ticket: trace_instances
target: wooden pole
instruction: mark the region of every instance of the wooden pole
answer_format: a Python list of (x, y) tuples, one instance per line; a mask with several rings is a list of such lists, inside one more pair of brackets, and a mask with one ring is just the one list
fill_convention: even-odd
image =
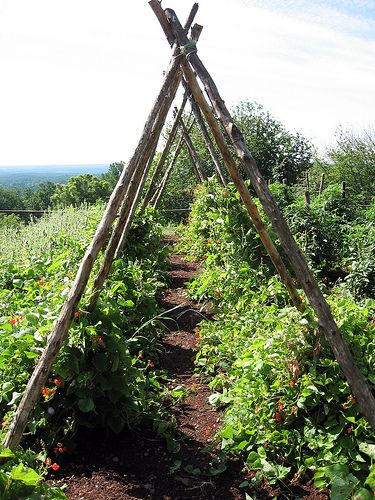
[(204, 171), (199, 157), (192, 142), (189, 134), (182, 119), (180, 121), (180, 128), (181, 126), (183, 140), (184, 140), (194, 168), (196, 172), (198, 180), (202, 182), (208, 178), (204, 172)]
[[(178, 87), (181, 82), (181, 72), (176, 72), (175, 79), (171, 82), (158, 115), (151, 135), (148, 149), (146, 153), (138, 164), (130, 183), (123, 203), (121, 207), (119, 216), (106, 250), (101, 267), (94, 281), (88, 309), (90, 311), (94, 310), (99, 296), (104, 284), (110, 273), (115, 256), (119, 256), (125, 245), (127, 237), (129, 233), (131, 224), (137, 205), (137, 192), (139, 193), (138, 200), (140, 196), (142, 188), (142, 177), (145, 182), (148, 168), (151, 164), (153, 155), (157, 146), (161, 131), (167, 117), (168, 112), (175, 97)], [(187, 99), (185, 97), (178, 113), (182, 113)], [(185, 29), (189, 29), (191, 24), (187, 24)], [(175, 50), (173, 55), (176, 57)], [(149, 164), (145, 167), (147, 161)]]
[(342, 181), (342, 198), (345, 198), (346, 196), (346, 181), (344, 181), (346, 180)]
[(148, 117), (138, 145), (132, 158), (124, 169), (110, 198), (105, 211), (92, 240), (86, 251), (82, 260), (71, 289), (50, 334), (45, 348), (31, 376), (3, 442), (3, 446), (8, 447), (15, 450), (21, 440), (24, 429), (45, 384), (52, 367), (67, 334), (76, 310), (86, 286), (97, 255), (105, 242), (124, 196), (127, 187), (133, 175), (137, 165), (147, 153), (150, 142), (150, 138), (156, 119), (174, 80), (176, 79), (176, 74), (180, 76), (178, 50), (174, 47), (172, 60), (165, 75), (162, 87)]
[(305, 201), (306, 205), (310, 205), (311, 200), (310, 193), (310, 188), (309, 175), (310, 174), (306, 173), (306, 189), (304, 193)]
[[(160, 188), (163, 186), (164, 175), (163, 178), (156, 189), (149, 203), (152, 207), (156, 208), (155, 205), (155, 199), (160, 198), (159, 195)], [(194, 117), (192, 121), (189, 125), (187, 130), (188, 134), (194, 125), (195, 121)], [(177, 159), (179, 153), (183, 144), (183, 141), (182, 143), (178, 149), (176, 157), (174, 161), (174, 164)], [(190, 120), (190, 116), (189, 115), (188, 120), (189, 121)], [(195, 169), (196, 176), (197, 175), (198, 177), (198, 175)], [(165, 187), (164, 185), (163, 190)], [(179, 140), (178, 143), (179, 145)]]
[[(185, 94), (179, 111), (179, 112), (176, 116), (173, 123), (172, 128), (157, 166), (156, 167), (147, 190), (144, 197), (140, 211), (143, 211), (151, 199), (153, 190), (157, 183), (162, 171), (163, 171), (164, 165), (169, 153), (169, 150), (174, 140), (177, 129), (186, 103), (187, 97)], [(150, 0), (149, 3), (160, 23), (167, 37), (168, 42), (172, 47), (175, 42), (174, 37), (169, 27), (169, 24), (166, 18), (158, 0)], [(192, 24), (198, 9), (198, 4), (194, 3), (188, 18), (184, 26), (185, 32), (188, 32)], [(194, 38), (197, 43), (202, 30), (194, 30)]]
[(156, 141), (154, 148), (144, 171), (137, 190), (136, 195), (131, 208), (128, 218), (125, 223), (120, 240), (117, 247), (114, 257), (114, 259), (119, 258), (121, 254), (127, 239), (135, 214), (137, 208), (142, 194), (147, 177), (154, 159), (157, 145)]
[(326, 174), (322, 173), (319, 187), (319, 195), (321, 195), (324, 188), (324, 185), (325, 175)]
[(175, 138), (179, 123), (187, 101), (187, 96), (185, 92), (179, 111), (175, 115), (171, 130), (169, 134), (161, 155), (157, 165), (156, 166), (151, 178), (142, 203), (141, 211), (145, 211), (144, 210), (152, 197), (152, 193), (157, 183), (163, 169), (170, 150), (172, 144)]
[(169, 179), (176, 161), (179, 155), (181, 148), (183, 144), (183, 139), (182, 134), (181, 136), (176, 147), (174, 154), (170, 163), (164, 175), (162, 182), (157, 191), (157, 195), (156, 196), (152, 202), (153, 207), (156, 209), (158, 206), (165, 190), (165, 188)]
[[(369, 387), (363, 378), (355, 363), (350, 350), (334, 320), (331, 311), (304, 258), (294, 239), (284, 218), (277, 204), (273, 198), (253, 158), (244, 141), (241, 133), (235, 124), (211, 76), (196, 53), (190, 53), (189, 61), (202, 82), (206, 91), (209, 95), (218, 116), (227, 133), (230, 137), (237, 155), (243, 164), (257, 194), (276, 232), (283, 247), (312, 307), (316, 313), (321, 327), (347, 379), (353, 393), (359, 403), (361, 410), (375, 432), (375, 400)], [(181, 26), (174, 11), (167, 9), (165, 13), (179, 46), (184, 47), (189, 42)], [(190, 74), (184, 69), (188, 63), (184, 62), (183, 67), (185, 77)]]
[[(226, 180), (223, 172), (221, 166), (219, 159), (213, 144), (210, 137), (206, 126), (200, 110), (195, 101), (193, 95), (189, 91), (189, 99), (191, 107), (198, 125), (200, 129), (205, 143), (207, 148), (208, 149), (215, 167), (217, 177), (219, 181), (224, 186), (226, 186)], [(187, 83), (183, 78), (183, 84), (186, 90)]]
[[(290, 275), (263, 223), (256, 205), (252, 198), (250, 193), (237, 168), (235, 161), (233, 159), (219, 125), (212, 111), (211, 107), (207, 102), (202, 93), (198, 84), (194, 73), (186, 62), (183, 65), (183, 71), (187, 82), (197, 104), (201, 109), (210, 128), (213, 136), (232, 179), (236, 186), (246, 207), (250, 217), (260, 236), (261, 240), (267, 251), (275, 267), (286, 287), (296, 308), (301, 311), (305, 309)], [(160, 5), (161, 13), (163, 11)]]

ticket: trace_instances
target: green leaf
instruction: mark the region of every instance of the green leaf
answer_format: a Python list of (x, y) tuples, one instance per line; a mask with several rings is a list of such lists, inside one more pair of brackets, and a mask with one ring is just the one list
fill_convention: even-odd
[(89, 412), (93, 410), (94, 410), (95, 406), (94, 402), (92, 398), (83, 398), (78, 400), (78, 405), (79, 409), (83, 412)]
[(213, 476), (218, 475), (224, 472), (227, 468), (227, 467), (224, 463), (220, 463), (217, 467), (211, 467), (209, 470), (209, 474)]
[(365, 484), (369, 486), (372, 490), (374, 493), (375, 491), (375, 464), (370, 468), (370, 472), (365, 482)]
[(332, 484), (330, 500), (344, 500), (348, 499), (351, 494), (354, 490), (356, 484), (351, 482), (344, 479), (336, 479)]
[(12, 470), (11, 474), (12, 480), (19, 481), (28, 486), (36, 486), (41, 479), (42, 479), (40, 475), (34, 470), (28, 467), (24, 467), (23, 463), (20, 464)]
[(98, 371), (103, 372), (107, 370), (107, 357), (105, 353), (98, 353), (93, 357), (92, 362), (95, 367)]
[(355, 494), (353, 498), (353, 500), (373, 500), (374, 496), (373, 495), (370, 491), (364, 488), (360, 488)]
[(371, 444), (367, 443), (363, 442), (365, 443), (359, 443), (359, 447), (360, 451), (364, 453), (374, 460), (375, 460), (375, 444)]
[(14, 458), (15, 456), (13, 452), (8, 448), (3, 448), (0, 444), (0, 458)]

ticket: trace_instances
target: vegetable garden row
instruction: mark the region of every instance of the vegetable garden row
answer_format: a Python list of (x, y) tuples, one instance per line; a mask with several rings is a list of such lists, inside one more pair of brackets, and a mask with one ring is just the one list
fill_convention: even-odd
[[(183, 230), (179, 247), (193, 258), (204, 261), (204, 271), (190, 285), (190, 295), (201, 301), (211, 300), (216, 320), (202, 323), (196, 331), (197, 345), (196, 368), (210, 383), (212, 405), (224, 410), (224, 424), (216, 441), (225, 456), (240, 456), (251, 474), (241, 487), (255, 498), (257, 485), (266, 482), (273, 484), (297, 476), (313, 477), (317, 487), (331, 486), (332, 498), (371, 498), (375, 488), (374, 477), (375, 441), (369, 425), (359, 412), (358, 405), (308, 306), (302, 317), (292, 305), (233, 186), (223, 187), (211, 180), (198, 187), (189, 222)], [(45, 473), (63, 468), (74, 448), (74, 435), (83, 426), (120, 432), (124, 427), (133, 428), (146, 421), (170, 443), (173, 435), (173, 425), (164, 403), (167, 393), (163, 373), (158, 367), (162, 315), (155, 298), (156, 291), (163, 285), (166, 257), (156, 213), (150, 210), (138, 218), (133, 226), (122, 259), (118, 259), (94, 311), (88, 315), (85, 310), (89, 297), (84, 296), (71, 329), (28, 427), (22, 451), (0, 450), (0, 498), (64, 498), (64, 493), (40, 480)], [(91, 238), (103, 207), (99, 205), (54, 213), (27, 227), (12, 219), (1, 227), (0, 267), (2, 320), (0, 331), (0, 412), (3, 436), (29, 377), (39, 357), (87, 245)], [(374, 296), (375, 206), (364, 209), (343, 198), (339, 189), (332, 185), (308, 205), (286, 185), (274, 184), (271, 189), (312, 266), (343, 334), (350, 345), (357, 364), (373, 388), (375, 384)]]

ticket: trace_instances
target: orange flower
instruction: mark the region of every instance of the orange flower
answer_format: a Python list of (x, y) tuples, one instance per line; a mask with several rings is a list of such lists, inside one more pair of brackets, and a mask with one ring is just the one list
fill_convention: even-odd
[(305, 298), (305, 293), (302, 293), (300, 296), (301, 300), (304, 300)]
[(46, 458), (44, 462), (44, 464), (48, 466), (49, 468), (52, 464), (52, 459), (50, 458)]
[(60, 467), (57, 463), (53, 463), (52, 466), (51, 466), (54, 471), (57, 471)]
[(216, 291), (215, 294), (216, 297), (221, 297), (222, 296), (222, 292), (220, 291)]
[(290, 380), (289, 383), (290, 387), (293, 388), (294, 388), (295, 384), (294, 380)]
[(77, 310), (74, 314), (74, 317), (77, 319), (79, 316), (79, 314)]
[(16, 319), (15, 319), (12, 317), (11, 316), (10, 321), (11, 326), (14, 326), (16, 323)]
[(40, 278), (37, 282), (37, 283), (39, 286), (43, 286), (44, 284), (44, 277)]
[(41, 392), (42, 390), (42, 394), (45, 396), (48, 396), (50, 392), (46, 387), (42, 387)]
[(59, 385), (60, 387), (62, 383), (62, 379), (59, 377), (58, 377), (54, 379), (53, 382), (55, 385), (59, 387)]
[(292, 406), (292, 409), (291, 407), (292, 414), (297, 414), (297, 412), (298, 410), (296, 406)]
[(5, 426), (7, 423), (7, 419), (3, 419), (2, 424), (1, 423), (2, 427), (6, 427)]

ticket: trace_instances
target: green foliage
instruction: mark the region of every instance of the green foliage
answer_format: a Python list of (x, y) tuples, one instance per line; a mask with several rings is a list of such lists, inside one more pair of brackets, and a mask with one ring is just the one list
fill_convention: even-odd
[(355, 224), (351, 225), (346, 236), (346, 246), (347, 250), (344, 263), (349, 272), (346, 282), (349, 289), (355, 297), (359, 298), (363, 296), (367, 296), (375, 298), (375, 198), (371, 207), (360, 214)]
[[(210, 300), (214, 307), (215, 321), (201, 323), (196, 332), (197, 352), (196, 365), (207, 377), (213, 391), (211, 403), (224, 409), (224, 424), (218, 435), (223, 453), (241, 455), (255, 475), (249, 484), (254, 487), (265, 479), (271, 484), (302, 474), (313, 477), (317, 486), (331, 486), (333, 498), (368, 498), (374, 488), (373, 467), (369, 453), (375, 446), (372, 430), (361, 414), (357, 403), (308, 305), (303, 316), (292, 307), (286, 290), (263, 255), (258, 239), (231, 186), (225, 189), (207, 184), (199, 188), (189, 224), (182, 238), (182, 245), (193, 257), (204, 256), (205, 269), (190, 286), (190, 294), (197, 300)], [(375, 358), (374, 323), (375, 301), (365, 300), (359, 306), (342, 288), (332, 289), (327, 298), (342, 334), (350, 345), (357, 365), (374, 390), (373, 362)], [(336, 188), (331, 188), (308, 210), (315, 216), (317, 229), (326, 220), (337, 229), (351, 220), (351, 208), (343, 201)], [(277, 185), (271, 187), (285, 212), (296, 214), (298, 199), (287, 188)], [(331, 246), (337, 241), (333, 231), (329, 236)], [(299, 212), (295, 217), (299, 221), (307, 216)], [(299, 227), (295, 226), (296, 235), (300, 238)], [(344, 242), (344, 232), (337, 237)], [(311, 221), (302, 227), (311, 227)]]
[(51, 199), (55, 192), (56, 188), (56, 184), (50, 181), (45, 181), (38, 184), (36, 188), (33, 190), (29, 188), (26, 188), (23, 193), (23, 204), (26, 210), (47, 210), (51, 205)]
[(234, 110), (234, 118), (245, 139), (246, 144), (254, 157), (263, 176), (267, 179), (277, 180), (281, 182), (286, 178), (288, 184), (294, 184), (298, 178), (304, 171), (308, 170), (312, 163), (313, 149), (311, 143), (300, 134), (288, 132), (282, 123), (277, 120), (259, 104), (245, 101), (237, 106)]
[[(161, 228), (153, 211), (149, 210), (146, 214), (137, 217), (122, 258), (115, 261), (112, 274), (101, 294), (95, 311), (88, 315), (85, 310), (89, 295), (88, 291), (82, 298), (80, 308), (75, 314), (71, 328), (28, 425), (28, 441), (34, 447), (42, 445), (41, 453), (51, 462), (59, 464), (68, 438), (78, 426), (106, 428), (118, 433), (124, 427), (134, 427), (144, 420), (151, 422), (160, 432), (167, 433), (172, 423), (164, 417), (162, 381), (165, 375), (157, 368), (161, 348), (158, 340), (161, 327), (155, 293), (163, 285), (161, 269), (165, 266), (166, 253), (161, 243)], [(6, 430), (40, 354), (45, 347), (48, 336), (69, 290), (80, 261), (100, 218), (102, 206), (55, 212), (24, 228), (17, 234), (11, 231), (2, 233), (7, 245), (0, 249), (0, 299), (2, 315), (0, 319), (0, 413), (3, 423), (0, 437)]]
[(328, 162), (322, 165), (322, 169), (326, 172), (328, 182), (339, 182), (346, 181), (348, 194), (360, 197), (362, 200), (369, 201), (374, 196), (375, 184), (375, 134), (373, 129), (369, 129), (357, 134), (349, 131), (340, 130), (337, 140), (337, 145), (328, 152)]
[(3, 210), (20, 209), (24, 208), (24, 206), (21, 194), (19, 190), (15, 188), (7, 188), (0, 186), (0, 208)]
[(99, 200), (106, 200), (109, 196), (112, 190), (110, 184), (107, 180), (99, 178), (90, 174), (84, 174), (70, 178), (66, 184), (57, 184), (55, 192), (51, 198), (51, 201), (54, 208), (59, 208), (67, 206), (78, 206), (83, 203), (94, 204)]
[[(62, 500), (67, 499), (65, 495), (59, 488), (51, 487), (43, 481), (43, 476), (47, 468), (42, 466), (43, 459), (43, 455), (37, 455), (31, 451), (13, 453), (10, 449), (0, 446), (0, 498), (3, 500), (25, 499), (26, 500), (36, 499), (55, 500)], [(35, 470), (40, 468), (41, 472)]]

